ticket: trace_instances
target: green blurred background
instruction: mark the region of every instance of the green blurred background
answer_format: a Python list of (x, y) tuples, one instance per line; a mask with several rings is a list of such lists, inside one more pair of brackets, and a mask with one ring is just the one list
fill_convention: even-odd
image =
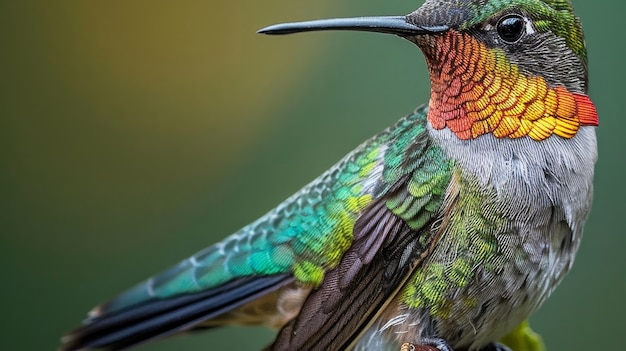
[[(0, 290), (0, 331), (2, 350), (54, 350), (62, 333), (77, 325), (93, 305), (227, 235), (270, 209), (330, 166), (352, 148), (428, 99), (427, 74), (421, 53), (408, 42), (389, 36), (361, 33), (319, 33), (285, 37), (265, 37), (254, 33), (259, 28), (277, 22), (339, 16), (406, 14), (419, 6), (423, 1), (326, 0), (322, 1), (117, 1), (0, 1), (0, 158), (0, 264), (3, 279)], [(590, 57), (591, 94), (600, 112), (599, 145), (595, 203), (574, 270), (533, 319), (534, 327), (542, 333), (550, 350), (622, 349), (626, 294), (624, 154), (626, 141), (620, 119), (623, 114), (624, 47), (621, 35), (626, 2), (576, 0), (575, 4), (585, 26)], [(272, 333), (258, 328), (230, 328), (196, 335), (178, 337), (141, 348), (146, 351), (228, 349), (257, 350), (271, 339)]]

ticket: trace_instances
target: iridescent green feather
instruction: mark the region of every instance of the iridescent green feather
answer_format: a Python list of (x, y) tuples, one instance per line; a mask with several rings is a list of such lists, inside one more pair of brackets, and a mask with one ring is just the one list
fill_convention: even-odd
[(476, 266), (492, 269), (493, 262), (498, 256), (498, 242), (494, 233), (505, 224), (504, 214), (499, 213), (498, 205), (494, 200), (497, 196), (488, 192), (473, 179), (464, 175), (460, 170), (456, 170), (454, 181), (459, 192), (456, 203), (447, 214), (447, 223), (444, 234), (437, 244), (435, 251), (430, 255), (426, 262), (419, 267), (410, 279), (403, 292), (403, 301), (411, 308), (424, 308), (430, 311), (431, 315), (447, 319), (452, 304), (457, 303), (460, 298), (469, 306), (476, 303), (473, 296), (457, 296), (456, 292), (469, 285), (474, 276)]
[(352, 243), (352, 227), (358, 214), (371, 200), (371, 195), (363, 192), (362, 180), (367, 176), (359, 165), (375, 162), (379, 155), (380, 142), (363, 145), (313, 182), (264, 216), (219, 243), (205, 249), (166, 272), (156, 276), (130, 290), (110, 303), (107, 308), (115, 310), (156, 298), (161, 299), (197, 292), (215, 287), (235, 279), (249, 276), (278, 274), (292, 272), (299, 281), (315, 285), (320, 283), (326, 270), (337, 265), (342, 255)]
[(389, 188), (401, 186), (387, 201), (389, 208), (416, 230), (431, 220), (441, 205), (452, 167), (439, 148), (429, 142), (426, 129), (426, 108), (421, 108), (380, 134), (364, 143), (328, 171), (266, 215), (220, 242), (200, 252), (166, 272), (156, 276), (125, 293), (107, 305), (107, 311), (113, 311), (154, 299), (163, 299), (213, 288), (238, 278), (288, 273), (293, 274), (298, 281), (316, 286), (321, 283), (327, 270), (336, 266), (353, 241), (353, 227), (358, 216), (375, 198), (388, 195)]
[[(426, 130), (426, 109), (418, 109), (402, 123), (411, 123), (413, 127), (405, 131), (395, 139), (394, 143), (390, 144), (385, 155), (385, 169), (383, 173), (383, 181), (377, 194), (385, 196), (387, 206), (394, 214), (403, 219), (413, 230), (419, 230), (434, 217), (441, 207), (446, 190), (452, 173), (453, 165), (452, 161), (448, 159), (437, 145), (433, 145)], [(397, 189), (391, 192), (392, 187)], [(404, 182), (401, 187), (397, 185)], [(428, 239), (426, 234), (424, 240)]]

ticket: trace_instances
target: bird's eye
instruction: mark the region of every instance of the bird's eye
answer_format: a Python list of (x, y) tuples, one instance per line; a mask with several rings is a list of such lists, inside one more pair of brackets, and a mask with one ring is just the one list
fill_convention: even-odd
[(501, 39), (508, 43), (514, 43), (518, 41), (525, 33), (526, 29), (526, 24), (523, 17), (519, 15), (514, 14), (505, 16), (498, 21), (497, 26), (497, 32)]

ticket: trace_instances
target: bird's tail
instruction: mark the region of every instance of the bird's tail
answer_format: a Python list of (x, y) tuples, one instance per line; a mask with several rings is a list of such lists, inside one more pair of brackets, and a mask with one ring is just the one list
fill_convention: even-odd
[(106, 312), (106, 308), (97, 308), (91, 317), (86, 320), (83, 325), (62, 338), (61, 351), (74, 351), (96, 349), (111, 351), (127, 349), (144, 343), (196, 328), (204, 322), (240, 307), (256, 299), (293, 282), (293, 278), (285, 274), (272, 276), (239, 278), (210, 290), (163, 299), (156, 299), (128, 307), (122, 310), (111, 312)]

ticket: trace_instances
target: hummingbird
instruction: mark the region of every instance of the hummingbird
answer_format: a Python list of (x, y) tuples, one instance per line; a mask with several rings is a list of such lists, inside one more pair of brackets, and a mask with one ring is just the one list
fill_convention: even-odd
[(546, 299), (572, 267), (592, 201), (594, 167), (597, 157), (596, 133), (598, 114), (588, 95), (587, 54), (581, 24), (568, 0), (426, 0), (420, 8), (405, 16), (344, 18), (280, 24), (264, 28), (258, 32), (273, 35), (324, 30), (350, 30), (393, 34), (418, 46), (426, 60), (431, 88), (430, 101), (353, 150), (330, 169), (257, 220), (224, 239), (92, 310), (82, 326), (65, 336), (60, 350), (121, 350), (183, 332), (235, 324), (268, 326), (279, 331), (267, 350), (501, 350), (509, 349), (498, 341), (525, 321)]

